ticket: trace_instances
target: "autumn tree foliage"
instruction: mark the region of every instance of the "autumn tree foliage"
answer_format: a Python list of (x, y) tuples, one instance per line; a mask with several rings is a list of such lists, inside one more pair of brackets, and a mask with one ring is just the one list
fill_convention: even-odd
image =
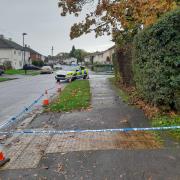
[(76, 38), (82, 35), (82, 34), (86, 34), (94, 31), (97, 37), (103, 35), (107, 33), (108, 35), (113, 34), (113, 37), (122, 33), (135, 35), (139, 27), (151, 25), (156, 21), (156, 19), (166, 12), (176, 7), (178, 0), (59, 0), (59, 7), (61, 10), (61, 16), (65, 16), (69, 14), (73, 14), (77, 17), (83, 9), (85, 5), (95, 3), (95, 9), (88, 13), (83, 21), (72, 25), (70, 35), (71, 39)]

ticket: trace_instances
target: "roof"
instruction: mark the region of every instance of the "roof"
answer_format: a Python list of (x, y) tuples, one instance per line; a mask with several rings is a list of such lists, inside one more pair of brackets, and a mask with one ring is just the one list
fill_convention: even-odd
[(102, 51), (101, 52), (97, 51), (86, 56), (84, 57), (89, 57), (101, 55), (108, 51), (113, 50), (115, 47), (115, 45), (106, 50)]
[(20, 45), (10, 40), (4, 38), (0, 38), (0, 48), (3, 49), (10, 49), (23, 50), (23, 47)]
[(31, 53), (40, 55), (42, 55), (29, 47), (25, 47), (25, 50), (30, 52)]

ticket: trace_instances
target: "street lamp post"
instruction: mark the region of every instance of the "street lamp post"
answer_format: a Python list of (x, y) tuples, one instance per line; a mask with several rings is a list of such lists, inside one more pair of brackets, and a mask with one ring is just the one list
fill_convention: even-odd
[[(23, 68), (25, 64), (25, 35), (26, 37), (27, 33), (22, 33), (23, 39)], [(25, 70), (25, 75), (26, 73), (26, 68)]]

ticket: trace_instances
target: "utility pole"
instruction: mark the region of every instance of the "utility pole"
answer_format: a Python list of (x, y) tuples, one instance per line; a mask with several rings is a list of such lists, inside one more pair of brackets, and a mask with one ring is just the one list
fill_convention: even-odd
[[(23, 68), (25, 64), (25, 35), (26, 37), (27, 33), (22, 33), (23, 39)], [(26, 73), (26, 68), (25, 70), (25, 75)]]
[(52, 50), (51, 48), (52, 53), (52, 57), (53, 57), (54, 47), (52, 45)]
[(54, 52), (54, 47), (52, 46), (51, 52), (53, 64), (54, 64), (54, 56), (53, 58)]

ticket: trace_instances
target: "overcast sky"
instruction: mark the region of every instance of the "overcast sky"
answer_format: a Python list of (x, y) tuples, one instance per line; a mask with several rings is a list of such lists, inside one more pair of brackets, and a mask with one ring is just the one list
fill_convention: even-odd
[[(69, 52), (73, 44), (77, 48), (85, 49), (85, 50), (90, 52), (99, 50), (104, 50), (112, 46), (114, 42), (111, 42), (111, 36), (104, 36), (99, 38), (95, 38), (93, 34), (85, 35), (79, 38), (74, 40), (70, 40), (69, 36), (70, 28), (73, 23), (77, 21), (77, 22), (83, 17), (76, 18), (69, 16), (64, 18), (60, 16), (60, 11), (57, 6), (58, 0), (0, 0), (0, 34), (4, 34), (5, 38), (12, 38), (14, 41), (22, 44), (22, 32), (28, 33), (28, 36), (26, 36), (25, 43), (29, 45), (34, 49), (45, 55), (51, 54), (51, 47), (54, 46), (54, 54), (61, 52)], [(88, 9), (93, 8), (89, 6)], [(84, 14), (88, 11), (87, 11), (82, 14)]]

